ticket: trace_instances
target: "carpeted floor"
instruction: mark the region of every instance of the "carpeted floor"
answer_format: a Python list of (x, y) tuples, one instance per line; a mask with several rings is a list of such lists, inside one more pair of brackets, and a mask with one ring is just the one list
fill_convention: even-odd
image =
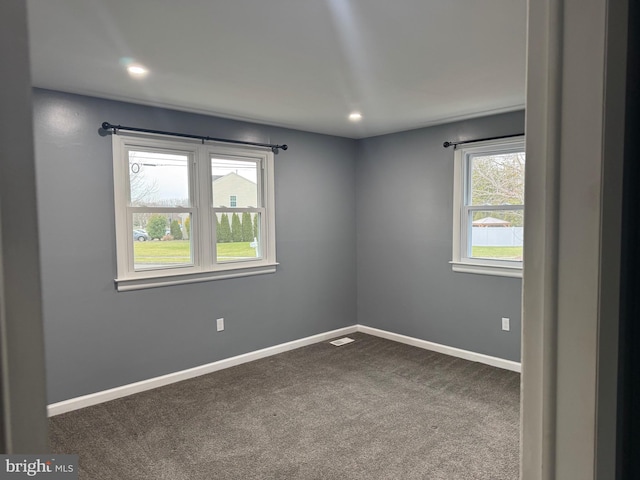
[(519, 374), (358, 333), (349, 336), (357, 341), (341, 347), (320, 343), (161, 388), (50, 418), (51, 452), (80, 454), (80, 480), (343, 479), (516, 480), (519, 472)]

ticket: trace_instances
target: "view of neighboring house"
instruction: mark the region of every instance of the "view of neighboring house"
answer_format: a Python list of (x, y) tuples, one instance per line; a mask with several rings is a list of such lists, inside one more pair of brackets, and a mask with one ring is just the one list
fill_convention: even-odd
[(212, 184), (213, 190), (213, 207), (258, 207), (257, 194), (257, 184), (246, 178), (233, 172), (222, 176), (214, 176)]

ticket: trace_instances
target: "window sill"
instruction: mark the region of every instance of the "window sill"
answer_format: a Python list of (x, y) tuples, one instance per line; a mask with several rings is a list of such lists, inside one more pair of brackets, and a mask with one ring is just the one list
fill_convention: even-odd
[(458, 272), (476, 274), (498, 276), (517, 278), (522, 278), (522, 267), (518, 266), (513, 267), (509, 266), (479, 264), (462, 262), (451, 261), (452, 269), (454, 272)]
[(167, 274), (133, 278), (119, 278), (115, 279), (116, 288), (119, 292), (154, 288), (168, 286), (203, 282), (217, 280), (250, 276), (271, 273), (275, 273), (278, 263), (256, 266), (195, 273)]

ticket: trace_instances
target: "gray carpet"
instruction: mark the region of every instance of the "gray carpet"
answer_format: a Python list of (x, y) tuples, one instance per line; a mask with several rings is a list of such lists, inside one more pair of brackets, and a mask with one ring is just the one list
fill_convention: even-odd
[(80, 455), (80, 479), (94, 480), (305, 479), (371, 479), (488, 480), (518, 479), (519, 462), (519, 374), (431, 352), (363, 334), (351, 334), (357, 342), (339, 347), (321, 343), (49, 419), (51, 450), (56, 453), (76, 453)]

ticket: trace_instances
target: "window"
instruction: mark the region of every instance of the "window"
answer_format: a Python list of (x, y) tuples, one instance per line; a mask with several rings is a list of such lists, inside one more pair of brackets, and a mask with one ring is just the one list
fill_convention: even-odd
[(523, 250), (525, 153), (523, 137), (510, 138), (465, 144), (456, 149), (454, 173), (455, 180), (454, 189), (453, 252), (452, 267), (454, 271), (516, 277), (522, 277), (522, 254)]
[(198, 141), (168, 139), (164, 137), (114, 134), (113, 138), (114, 182), (118, 291), (276, 272), (275, 239), (273, 153), (262, 149), (213, 144), (205, 146)]

